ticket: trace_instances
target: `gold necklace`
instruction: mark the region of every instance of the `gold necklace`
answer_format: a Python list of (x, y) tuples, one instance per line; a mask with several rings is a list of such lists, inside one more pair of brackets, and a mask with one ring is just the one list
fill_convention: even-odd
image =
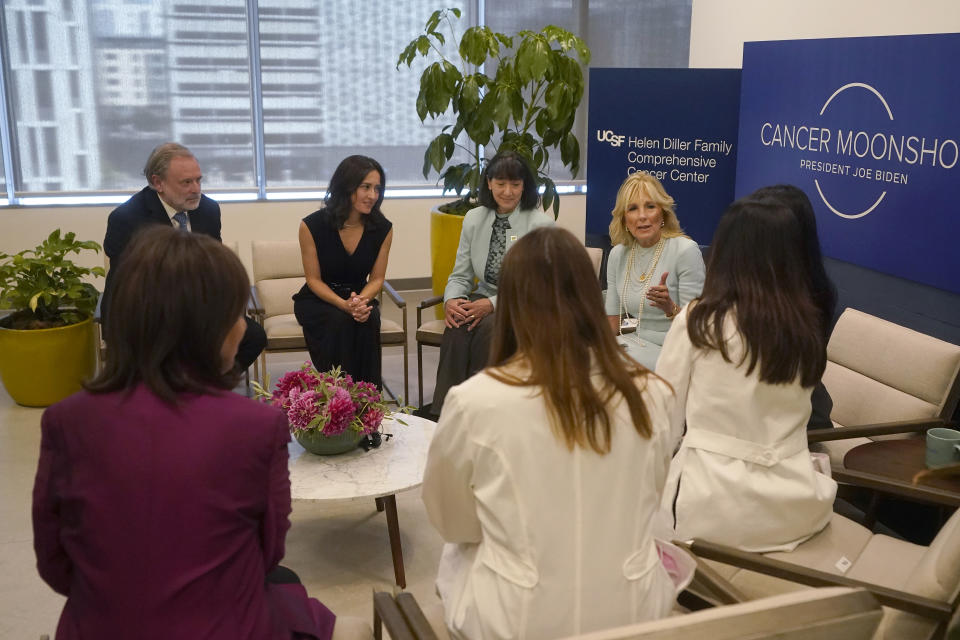
[[(655, 252), (650, 262), (641, 274), (637, 275), (634, 270), (638, 243), (633, 243), (628, 258), (620, 294), (621, 314), (624, 318), (628, 317), (626, 298), (627, 286), (631, 279), (641, 283), (640, 300), (636, 317), (636, 328), (634, 332), (634, 338), (639, 346), (644, 347), (645, 343), (639, 338), (639, 327), (645, 304), (647, 291), (650, 285), (651, 279), (664, 249), (666, 239), (661, 237), (656, 246)], [(623, 336), (623, 324), (621, 320), (619, 335)]]

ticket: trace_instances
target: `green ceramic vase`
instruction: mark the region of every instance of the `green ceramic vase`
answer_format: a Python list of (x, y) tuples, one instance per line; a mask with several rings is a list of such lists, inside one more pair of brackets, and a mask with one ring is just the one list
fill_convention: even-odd
[(311, 431), (295, 431), (294, 437), (306, 451), (318, 455), (334, 455), (347, 452), (357, 447), (362, 437), (359, 432), (348, 428), (340, 434), (333, 436), (327, 436), (315, 430)]

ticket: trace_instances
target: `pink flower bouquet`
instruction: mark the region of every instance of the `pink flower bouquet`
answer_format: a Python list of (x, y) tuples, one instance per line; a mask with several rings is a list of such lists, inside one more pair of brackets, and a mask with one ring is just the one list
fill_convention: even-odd
[(319, 433), (325, 436), (336, 436), (350, 429), (360, 435), (367, 435), (378, 431), (383, 419), (391, 414), (379, 391), (374, 384), (362, 381), (354, 381), (351, 376), (342, 374), (340, 367), (336, 367), (328, 372), (320, 373), (309, 363), (305, 363), (300, 369), (288, 372), (278, 379), (275, 390), (271, 392), (258, 384), (254, 384), (256, 396), (262, 401), (282, 409), (287, 416), (291, 431), (295, 435), (307, 432)]

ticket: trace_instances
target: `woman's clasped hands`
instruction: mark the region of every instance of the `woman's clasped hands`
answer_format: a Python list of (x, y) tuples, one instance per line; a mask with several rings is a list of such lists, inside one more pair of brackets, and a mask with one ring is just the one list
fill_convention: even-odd
[(472, 301), (462, 298), (454, 298), (445, 302), (445, 323), (448, 328), (457, 328), (466, 323), (468, 327), (468, 331), (473, 329), (483, 318), (493, 312), (494, 308), (492, 303), (487, 297)]
[(369, 298), (357, 294), (351, 290), (349, 299), (346, 300), (347, 306), (347, 310), (356, 322), (363, 323), (368, 320), (372, 309)]

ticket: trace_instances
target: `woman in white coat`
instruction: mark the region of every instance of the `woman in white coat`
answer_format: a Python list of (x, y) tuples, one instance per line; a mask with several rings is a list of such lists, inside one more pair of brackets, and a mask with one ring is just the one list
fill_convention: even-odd
[(555, 638), (665, 616), (675, 600), (675, 586), (662, 564), (651, 530), (673, 445), (669, 438), (668, 420), (675, 401), (668, 385), (625, 355), (617, 345), (604, 316), (600, 288), (588, 255), (571, 233), (558, 228), (538, 228), (521, 238), (504, 258), (490, 366), (450, 391), (428, 456), (422, 494), (430, 520), (446, 542), (437, 579), (447, 627), (456, 638)]
[(745, 199), (733, 203), (724, 214), (715, 233), (702, 296), (682, 310), (669, 331), (655, 371), (675, 388), (679, 404), (674, 424), (678, 432), (687, 426), (681, 445), (671, 464), (663, 503), (680, 539), (701, 538), (751, 551), (790, 550), (826, 526), (831, 516), (837, 483), (814, 470), (808, 449), (805, 428), (811, 412), (810, 396), (825, 367), (826, 354), (821, 312), (815, 301), (807, 273), (799, 222), (789, 209), (776, 202)]

